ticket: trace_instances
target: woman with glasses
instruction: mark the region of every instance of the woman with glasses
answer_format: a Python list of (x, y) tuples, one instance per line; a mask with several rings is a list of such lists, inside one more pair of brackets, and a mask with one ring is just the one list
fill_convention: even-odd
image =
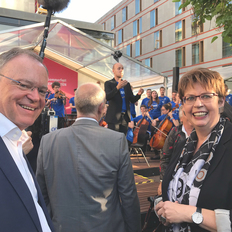
[(205, 68), (198, 68), (185, 73), (180, 80), (179, 85), (179, 94), (183, 104), (183, 112), (191, 123), (194, 128), (188, 139), (181, 142), (175, 147), (170, 163), (167, 169), (163, 180), (162, 187), (163, 200), (156, 205), (155, 210), (161, 221), (166, 227), (166, 231), (189, 231), (193, 232), (210, 231), (231, 231), (231, 219), (232, 215), (230, 209), (232, 209), (232, 177), (231, 173), (232, 161), (232, 124), (222, 117), (220, 117), (220, 112), (224, 105), (226, 92), (223, 79), (218, 72), (209, 70)]

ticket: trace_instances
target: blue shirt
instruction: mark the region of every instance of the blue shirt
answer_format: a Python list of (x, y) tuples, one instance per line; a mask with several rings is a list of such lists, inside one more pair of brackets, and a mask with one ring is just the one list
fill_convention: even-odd
[(146, 105), (148, 109), (148, 103), (150, 99), (151, 98), (147, 98), (147, 97), (143, 99), (141, 105)]
[(225, 99), (228, 104), (232, 106), (232, 94), (228, 94)]
[(163, 105), (170, 102), (170, 99), (166, 96), (163, 97), (159, 96), (160, 101), (162, 104)]
[(149, 113), (152, 119), (158, 118), (161, 114), (161, 109), (162, 105), (161, 101), (159, 104), (155, 101), (153, 101), (151, 105), (150, 107), (150, 109), (152, 105), (153, 109), (151, 110), (150, 111)]
[[(72, 97), (71, 99), (70, 97), (69, 103), (70, 103), (74, 106), (75, 106), (74, 97)], [(76, 114), (76, 108), (71, 108), (71, 112), (75, 112)]]
[[(165, 118), (167, 114), (164, 114), (159, 117), (158, 118), (160, 122)], [(173, 118), (176, 120), (178, 120), (177, 115), (175, 114), (173, 114)], [(167, 119), (171, 122), (172, 122), (173, 126), (174, 126), (174, 125), (172, 121), (168, 115)]]
[(171, 101), (172, 107), (173, 109), (176, 105), (177, 104), (173, 101)]
[(130, 111), (131, 115), (136, 115), (135, 106), (135, 104), (134, 103), (130, 103)]
[[(52, 100), (51, 105), (51, 106), (54, 110), (56, 113), (57, 116), (58, 114), (58, 117), (64, 117), (65, 115), (64, 110), (63, 99), (57, 98), (57, 100), (53, 102)], [(54, 93), (50, 95), (48, 99), (50, 99), (54, 98), (55, 94)]]
[(126, 112), (127, 108), (126, 110), (126, 105), (125, 94), (124, 87), (119, 90), (122, 98), (122, 111), (120, 112)]

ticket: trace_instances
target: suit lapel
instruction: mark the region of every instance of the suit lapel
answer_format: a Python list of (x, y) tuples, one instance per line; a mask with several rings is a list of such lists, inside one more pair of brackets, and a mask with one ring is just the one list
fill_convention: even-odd
[(0, 147), (1, 151), (0, 160), (0, 167), (3, 172), (8, 180), (9, 181), (23, 203), (29, 214), (38, 230), (42, 232), (42, 229), (40, 223), (34, 203), (30, 192), (27, 185), (24, 180), (14, 161), (9, 152), (1, 137), (0, 138)]
[(47, 210), (47, 208), (45, 204), (44, 199), (41, 192), (39, 185), (36, 179), (33, 171), (30, 165), (26, 156), (24, 154), (24, 157), (27, 163), (27, 165), (32, 176), (37, 190), (38, 196), (38, 202), (42, 209), (44, 213), (51, 231), (54, 231), (52, 222)]

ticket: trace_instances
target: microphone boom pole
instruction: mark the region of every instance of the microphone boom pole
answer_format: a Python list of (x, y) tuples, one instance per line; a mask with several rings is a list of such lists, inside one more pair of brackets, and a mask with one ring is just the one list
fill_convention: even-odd
[(47, 39), (50, 25), (51, 17), (52, 13), (52, 9), (48, 9), (47, 12), (48, 12), (46, 18), (45, 24), (44, 26), (45, 30), (44, 28), (43, 40), (40, 51), (39, 56), (43, 59), (44, 59), (44, 55), (45, 55), (44, 51), (46, 47), (47, 43)]
[(52, 14), (56, 12), (58, 12), (64, 10), (68, 5), (70, 0), (38, 0), (39, 4), (41, 4), (45, 10), (46, 8), (47, 10), (47, 14), (44, 27), (44, 32), (42, 46), (41, 44), (41, 49), (39, 55), (43, 60), (44, 58), (45, 53), (44, 53), (47, 43), (47, 39), (49, 31), (50, 23)]

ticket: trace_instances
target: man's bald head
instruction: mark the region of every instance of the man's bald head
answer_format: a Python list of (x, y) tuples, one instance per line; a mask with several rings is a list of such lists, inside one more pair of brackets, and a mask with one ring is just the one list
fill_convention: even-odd
[(75, 93), (75, 105), (77, 110), (80, 114), (85, 115), (96, 114), (98, 111), (99, 106), (103, 103), (104, 106), (106, 97), (105, 93), (99, 85), (94, 83), (86, 83), (84, 84), (83, 84), (79, 87), (78, 88)]

